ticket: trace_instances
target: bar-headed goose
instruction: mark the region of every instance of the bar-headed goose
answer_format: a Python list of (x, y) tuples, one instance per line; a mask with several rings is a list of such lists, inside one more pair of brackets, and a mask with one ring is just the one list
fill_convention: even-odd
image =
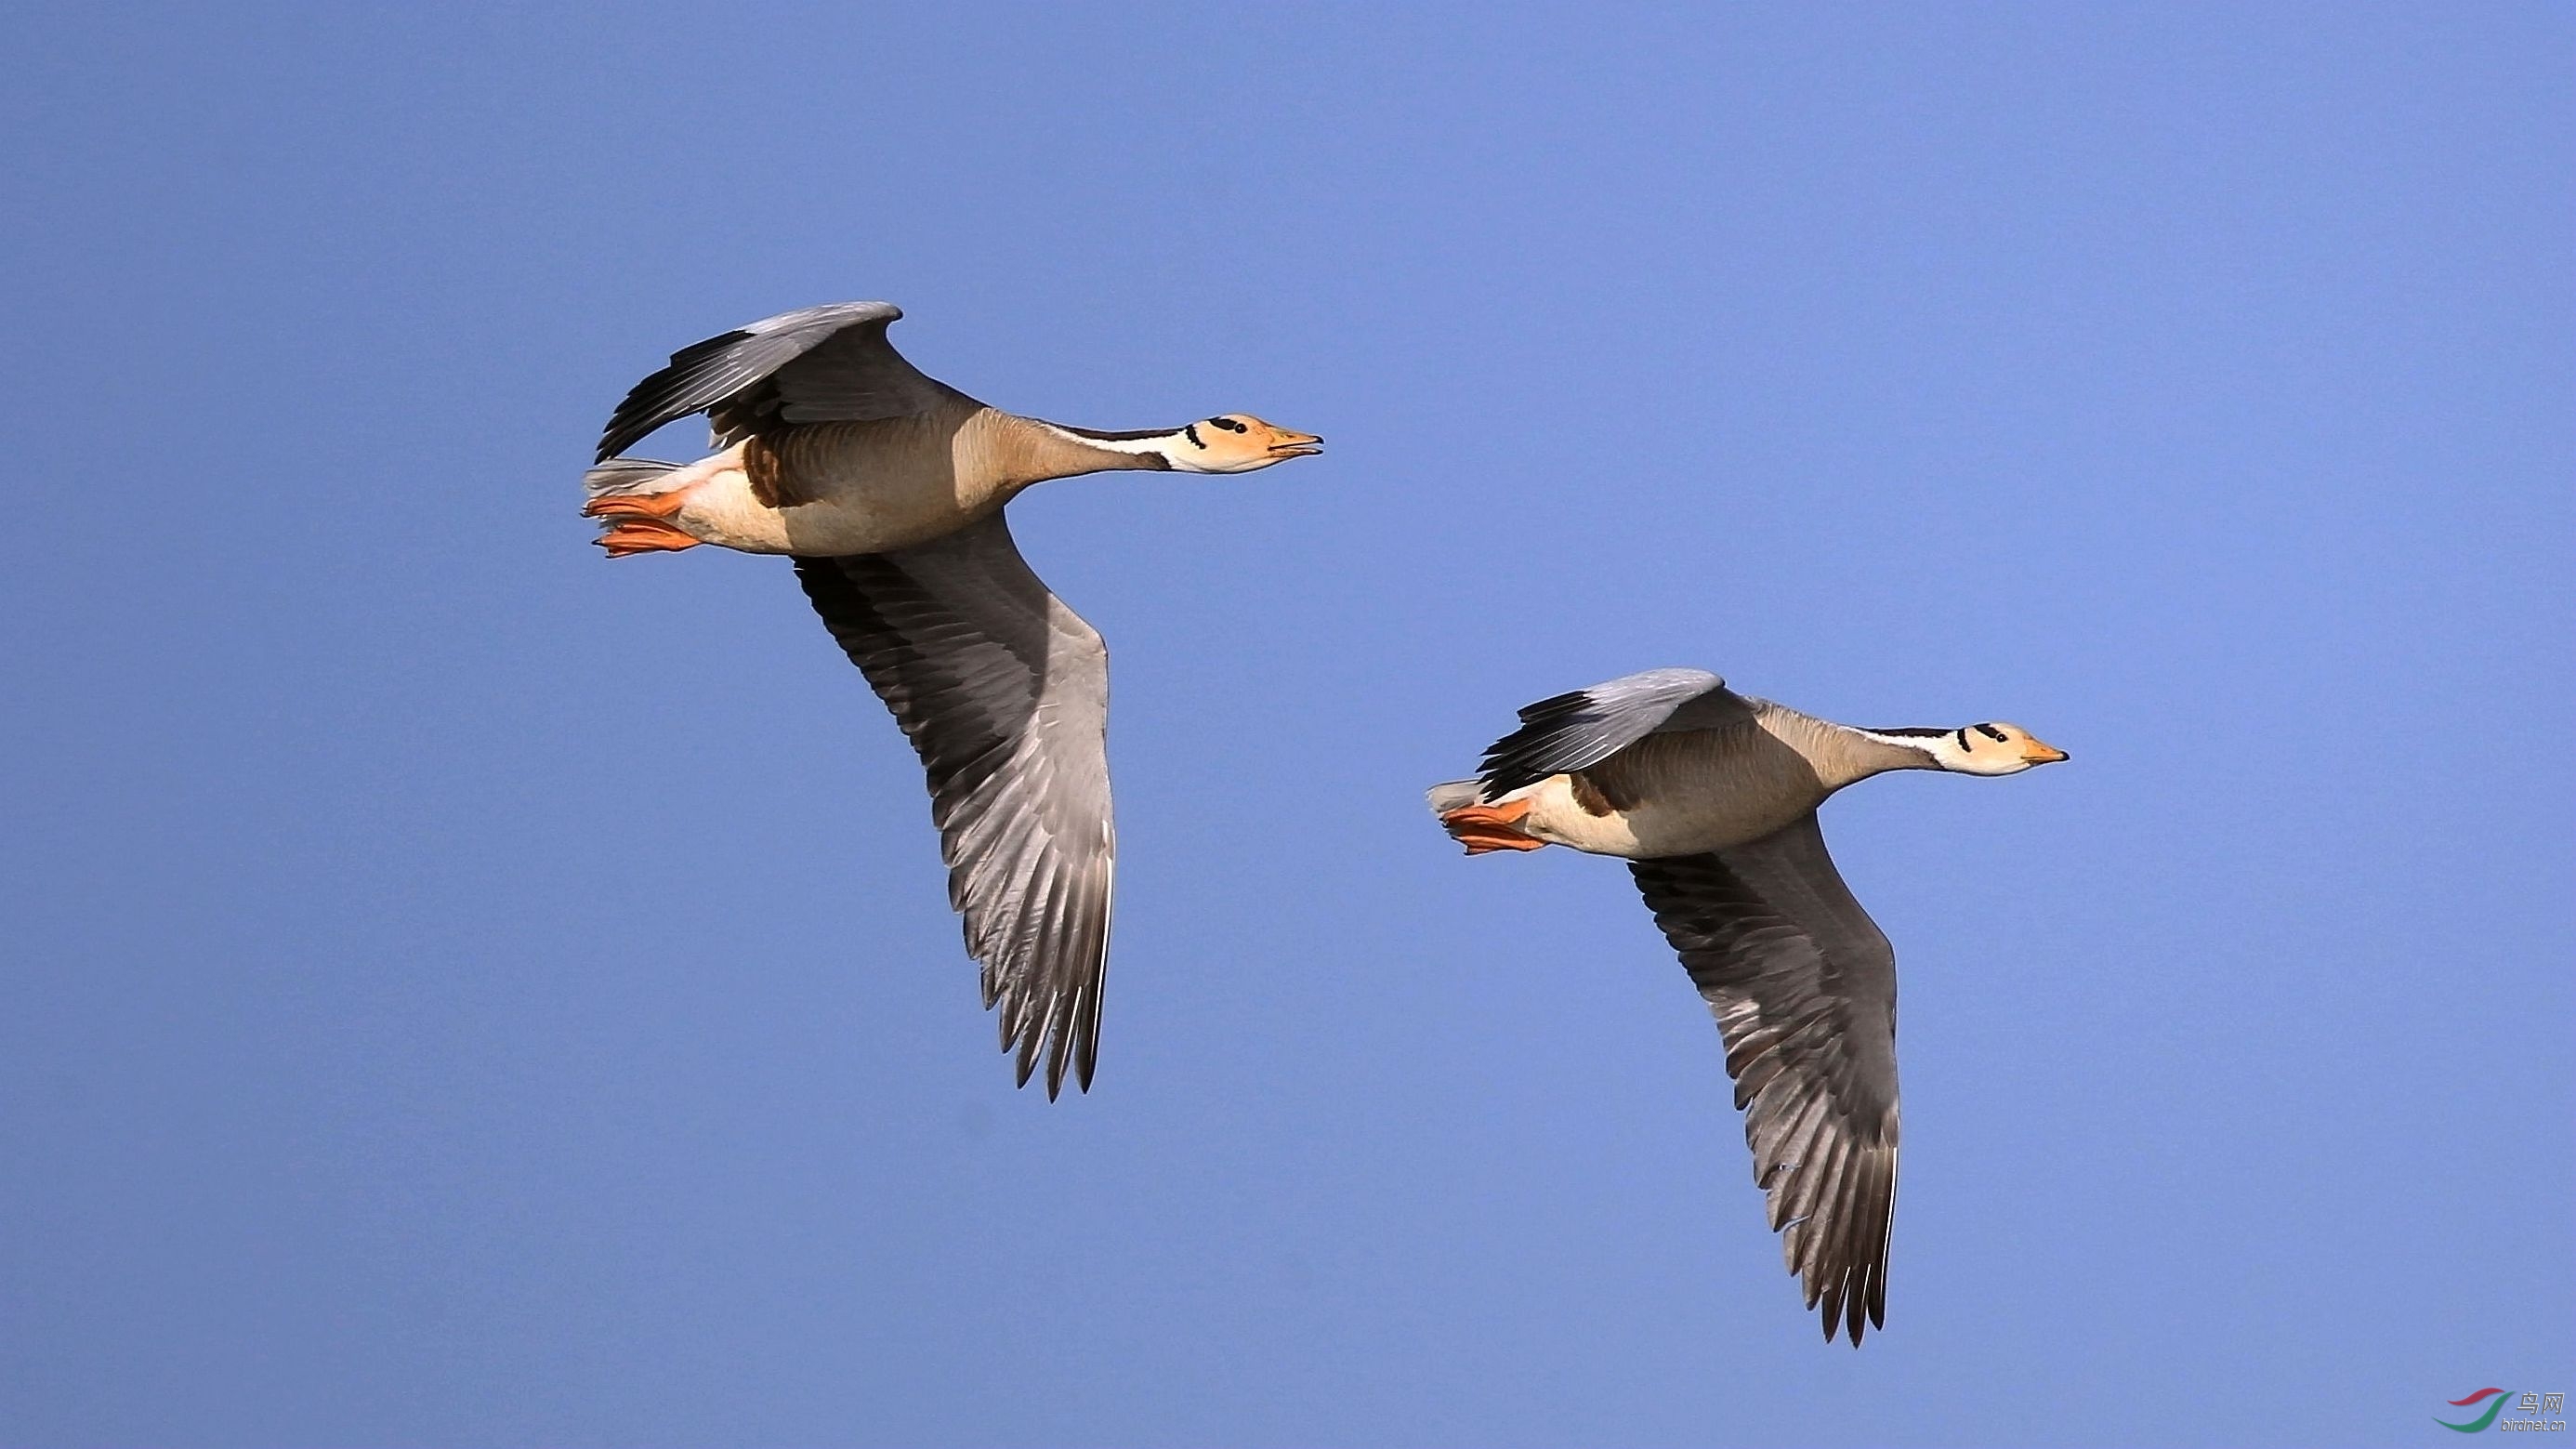
[(1814, 812), (1833, 793), (1868, 776), (1904, 768), (2005, 776), (2068, 758), (2015, 725), (1990, 722), (1954, 728), (1860, 729), (1731, 692), (1716, 674), (1675, 668), (1652, 670), (1541, 701), (1519, 711), (1521, 727), (1486, 751), (1480, 779), (1434, 786), (1428, 798), (1443, 824), (1472, 854), (1558, 845), (1627, 859), (1648, 906), (1717, 1020), (1771, 1224), (1830, 1341), (1840, 1325), (1856, 1347), (1868, 1326), (1883, 1326), (1886, 1262), (1899, 1148), (1893, 948), (1848, 890), (1827, 853)]
[[(829, 631), (887, 705), (924, 762), (954, 906), (1023, 1086), (1044, 1046), (1048, 1095), (1059, 1093), (1068, 1068), (1087, 1091), (1095, 1066), (1115, 853), (1105, 753), (1106, 652), (1100, 635), (1050, 592), (1018, 554), (1001, 512), (1017, 492), (1045, 480), (1120, 468), (1239, 474), (1319, 451), (1320, 438), (1233, 413), (1163, 430), (1100, 433), (1002, 412), (918, 372), (889, 345), (887, 328), (902, 312), (886, 302), (849, 302), (787, 312), (687, 347), (632, 390), (610, 418), (585, 485), (610, 556), (714, 545), (792, 557), (801, 585)], [(614, 456), (660, 426), (705, 411), (718, 452), (688, 465)]]

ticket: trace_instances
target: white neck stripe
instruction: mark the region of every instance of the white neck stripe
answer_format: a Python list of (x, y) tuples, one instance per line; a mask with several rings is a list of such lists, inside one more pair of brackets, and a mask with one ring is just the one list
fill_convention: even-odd
[(1088, 435), (1042, 420), (1032, 420), (1067, 442), (1094, 449), (1119, 453), (1126, 456), (1169, 455), (1167, 450), (1171, 444), (1182, 439), (1179, 431), (1157, 434), (1146, 437), (1114, 439)]

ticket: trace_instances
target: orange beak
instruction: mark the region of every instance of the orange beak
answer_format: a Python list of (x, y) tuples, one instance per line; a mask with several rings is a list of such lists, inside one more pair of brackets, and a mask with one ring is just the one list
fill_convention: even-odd
[(1272, 457), (1279, 458), (1314, 455), (1321, 452), (1322, 437), (1280, 429), (1273, 427), (1267, 450)]

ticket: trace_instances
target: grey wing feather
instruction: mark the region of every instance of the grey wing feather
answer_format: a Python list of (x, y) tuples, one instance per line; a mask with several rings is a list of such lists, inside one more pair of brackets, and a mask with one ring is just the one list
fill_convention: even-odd
[(1827, 1339), (1841, 1326), (1857, 1347), (1867, 1326), (1883, 1327), (1888, 1244), (1897, 1171), (1899, 1120), (1894, 1038), (1896, 993), (1893, 949), (1842, 881), (1828, 856), (1815, 817), (1810, 816), (1765, 838), (1717, 853), (1631, 862), (1645, 900), (1717, 1020), (1769, 1218), (1811, 1310), (1821, 1303)]
[(613, 413), (600, 442), (598, 459), (606, 460), (666, 424), (698, 412), (709, 412), (719, 446), (728, 445), (773, 416), (788, 422), (863, 421), (914, 414), (936, 404), (948, 390), (912, 367), (891, 347), (886, 328), (903, 314), (892, 303), (874, 301), (832, 304), (789, 311), (703, 341), (672, 354), (669, 365), (638, 383)]
[(1116, 849), (1105, 750), (1108, 656), (1099, 634), (1052, 595), (1020, 557), (999, 515), (932, 544), (885, 554), (794, 560), (801, 584), (826, 625), (893, 714), (922, 759), (968, 953), (982, 965), (985, 1004), (998, 1009), (1002, 1043), (1025, 1086), (1043, 1046), (1049, 1096), (1059, 1093), (1069, 1065), (1085, 1091), (1094, 1075)]
[(1750, 707), (1715, 674), (1691, 668), (1662, 668), (1641, 672), (1540, 701), (1517, 711), (1522, 726), (1487, 749), (1479, 770), (1489, 799), (1558, 774), (1591, 766), (1659, 729), (1707, 729), (1750, 715)]

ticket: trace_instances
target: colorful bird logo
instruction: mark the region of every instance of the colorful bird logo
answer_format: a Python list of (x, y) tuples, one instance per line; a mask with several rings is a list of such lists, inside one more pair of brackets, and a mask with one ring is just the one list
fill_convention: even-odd
[(2478, 1390), (2460, 1399), (2448, 1401), (2454, 1407), (2472, 1406), (2491, 1397), (2495, 1401), (2489, 1405), (2484, 1413), (2471, 1422), (2463, 1424), (2436, 1419), (2437, 1424), (2461, 1433), (2474, 1433), (2487, 1430), (2505, 1405), (2507, 1390), (2490, 1387)]

